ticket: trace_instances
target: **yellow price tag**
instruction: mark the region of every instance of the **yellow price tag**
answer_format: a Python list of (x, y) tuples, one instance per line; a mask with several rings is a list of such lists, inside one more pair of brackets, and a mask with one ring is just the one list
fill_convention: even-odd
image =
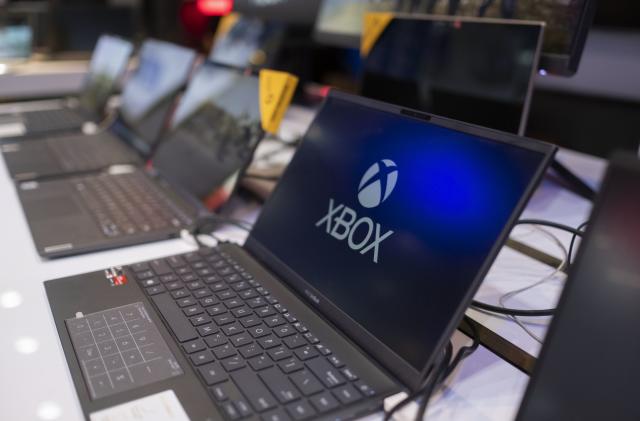
[(375, 44), (388, 25), (394, 19), (394, 14), (389, 12), (376, 12), (365, 14), (364, 18), (363, 31), (361, 39), (361, 57), (367, 57)]
[(290, 73), (264, 69), (259, 72), (259, 89), (260, 109), (262, 128), (269, 133), (276, 134), (278, 130), (285, 113), (289, 106), (295, 92), (296, 87), (298, 83), (298, 78)]

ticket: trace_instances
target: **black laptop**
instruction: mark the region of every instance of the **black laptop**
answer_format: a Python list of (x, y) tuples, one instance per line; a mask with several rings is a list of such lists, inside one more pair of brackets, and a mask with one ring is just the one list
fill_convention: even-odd
[(153, 167), (116, 166), (105, 172), (37, 182), (33, 181), (18, 183), (18, 192), (38, 253), (46, 257), (57, 257), (159, 240), (177, 236), (182, 229), (192, 230), (198, 218), (208, 213), (203, 204), (205, 199), (229, 181), (238, 180), (238, 174), (250, 163), (255, 148), (263, 136), (258, 98), (259, 81), (257, 76), (243, 75), (237, 71), (204, 64), (198, 69), (178, 106), (172, 121), (172, 130), (164, 136), (162, 145), (152, 157)]
[(586, 238), (582, 244), (576, 261), (571, 270), (522, 404), (517, 421), (544, 421), (548, 420), (587, 421), (603, 420), (632, 421), (640, 420), (640, 407), (637, 402), (638, 390), (640, 343), (640, 233), (640, 163), (636, 157), (619, 155), (612, 160), (588, 227)]
[(12, 137), (31, 137), (51, 134), (55, 132), (79, 131), (85, 122), (97, 122), (103, 117), (106, 104), (111, 95), (115, 92), (128, 64), (133, 48), (131, 43), (123, 39), (109, 35), (102, 35), (99, 39), (93, 53), (88, 72), (81, 92), (78, 97), (52, 108), (7, 114), (0, 114), (0, 126), (11, 125), (18, 128)]
[(475, 292), (555, 151), (553, 146), (335, 92), (328, 97), (242, 248), (231, 244), (44, 283), (63, 348), (85, 416), (108, 417), (120, 409), (140, 405), (185, 414), (191, 421), (253, 419), (273, 421), (312, 419), (348, 419), (380, 410), (384, 398), (401, 390), (416, 389), (457, 326)]
[(42, 141), (34, 142), (15, 141), (1, 145), (7, 167), (14, 180), (29, 180), (101, 170), (115, 164), (141, 164), (144, 158), (149, 156), (159, 139), (173, 106), (175, 98), (184, 87), (190, 74), (196, 55), (194, 51), (167, 42), (148, 40), (141, 46), (138, 69), (127, 82), (122, 93), (122, 103), (118, 117), (109, 129), (92, 135), (72, 134), (47, 138)]

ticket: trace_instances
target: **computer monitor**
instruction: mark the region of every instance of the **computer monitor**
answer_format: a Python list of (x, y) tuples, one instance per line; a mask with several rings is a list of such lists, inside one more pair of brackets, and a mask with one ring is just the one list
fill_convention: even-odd
[(209, 61), (238, 68), (260, 67), (272, 67), (275, 63), (286, 33), (286, 25), (280, 22), (268, 21), (253, 17), (247, 17), (241, 16), (226, 33), (217, 39), (209, 55)]
[(520, 409), (517, 421), (542, 421), (569, 420), (592, 421), (601, 420), (634, 421), (640, 420), (640, 406), (636, 400), (638, 396), (640, 341), (638, 330), (640, 323), (640, 199), (640, 163), (635, 156), (619, 156), (612, 160), (588, 228), (588, 232), (572, 267)]
[(435, 0), (421, 0), (415, 12), (443, 15), (474, 16), (542, 21), (546, 23), (546, 32), (540, 68), (546, 72), (561, 75), (572, 75), (577, 71), (595, 10), (595, 0)]
[(539, 23), (521, 21), (437, 16), (415, 16), (398, 14), (384, 30), (365, 59), (360, 91), (363, 96), (384, 101), (450, 118), (517, 134), (524, 134), (532, 88), (533, 77), (536, 73), (544, 26)]
[(353, 48), (358, 48), (360, 44), (360, 39), (363, 27), (363, 23), (364, 15), (368, 12), (382, 12), (397, 11), (401, 4), (401, 0), (324, 0), (321, 5), (316, 22), (314, 36), (316, 40), (322, 43), (340, 47)]
[(311, 25), (315, 22), (320, 2), (320, 0), (235, 0), (233, 10), (247, 16), (257, 17), (265, 20), (283, 22), (296, 25)]
[(0, 60), (26, 59), (31, 55), (33, 35), (31, 28), (27, 25), (11, 25), (0, 28)]

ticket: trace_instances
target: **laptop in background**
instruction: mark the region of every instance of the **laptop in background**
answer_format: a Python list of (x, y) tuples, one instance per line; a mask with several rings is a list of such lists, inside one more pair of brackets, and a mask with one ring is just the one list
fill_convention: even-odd
[(57, 132), (74, 131), (80, 130), (85, 122), (98, 122), (104, 115), (104, 110), (110, 96), (116, 92), (119, 83), (127, 68), (128, 62), (133, 50), (133, 44), (123, 39), (109, 35), (102, 35), (99, 39), (92, 56), (88, 71), (80, 95), (73, 100), (60, 103), (58, 107), (40, 110), (18, 112), (14, 114), (0, 114), (0, 126), (7, 125), (14, 125), (20, 128), (15, 132), (9, 132), (12, 138), (23, 136), (29, 137), (47, 135)]
[(612, 160), (590, 220), (586, 235), (569, 275), (521, 406), (517, 421), (569, 420), (584, 421), (609, 419), (619, 421), (635, 421), (640, 419), (640, 407), (636, 402), (638, 386), (637, 381), (640, 376), (640, 336), (637, 331), (640, 324), (640, 198), (640, 163), (636, 157), (629, 155), (619, 155)]
[(187, 83), (197, 55), (192, 50), (162, 41), (148, 40), (141, 47), (139, 57), (139, 65), (134, 74), (127, 80), (122, 93), (122, 103), (115, 121), (108, 129), (93, 135), (78, 134), (53, 136), (37, 142), (16, 141), (3, 144), (1, 148), (9, 173), (14, 180), (22, 181), (99, 171), (116, 164), (142, 164), (144, 159), (149, 157), (160, 138), (174, 105), (175, 99)]
[(38, 182), (23, 182), (18, 185), (19, 195), (38, 253), (45, 257), (58, 257), (159, 240), (177, 236), (182, 229), (192, 230), (199, 217), (208, 213), (202, 202), (210, 192), (218, 190), (230, 178), (236, 175), (251, 161), (253, 150), (264, 135), (261, 126), (259, 103), (259, 77), (243, 75), (237, 71), (204, 63), (196, 72), (186, 92), (181, 98), (173, 118), (171, 131), (164, 136), (163, 144), (152, 157), (153, 167), (116, 167), (107, 172)]
[(291, 419), (352, 419), (381, 409), (384, 398), (403, 389), (417, 389), (458, 325), (468, 305), (555, 151), (553, 146), (333, 91), (328, 97), (275, 190), (264, 207), (244, 247), (231, 244), (44, 283), (65, 355), (85, 417), (111, 416), (115, 406), (143, 399), (160, 412), (164, 403), (193, 420), (246, 418), (279, 421)]
[(537, 71), (545, 24), (533, 22), (438, 16), (421, 16), (397, 14), (384, 30), (364, 60), (360, 91), (363, 96), (408, 107), (490, 128), (522, 135), (525, 131), (534, 78)]

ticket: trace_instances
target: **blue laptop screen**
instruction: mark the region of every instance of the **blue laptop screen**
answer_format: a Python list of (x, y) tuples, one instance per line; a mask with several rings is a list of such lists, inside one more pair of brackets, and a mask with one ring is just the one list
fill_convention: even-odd
[(426, 122), (356, 104), (340, 98), (330, 97), (309, 130), (300, 148), (263, 211), (252, 233), (255, 240), (317, 291), (377, 339), (418, 370), (423, 368), (488, 257), (492, 248), (545, 160), (545, 154), (515, 145), (494, 141), (445, 128)]

